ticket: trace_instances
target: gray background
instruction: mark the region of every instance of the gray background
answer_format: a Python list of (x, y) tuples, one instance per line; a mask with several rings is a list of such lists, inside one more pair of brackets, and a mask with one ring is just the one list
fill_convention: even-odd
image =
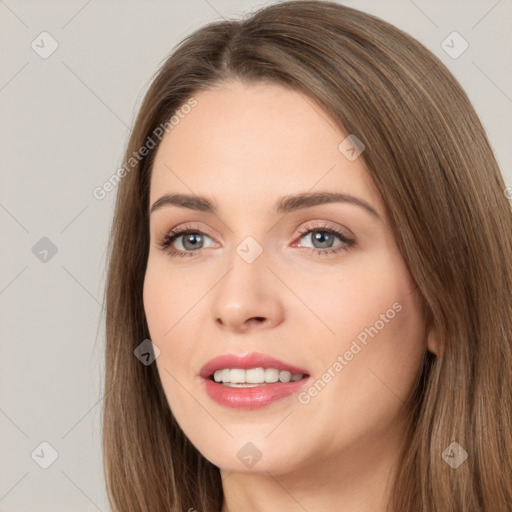
[[(105, 182), (120, 165), (129, 131), (151, 76), (182, 37), (211, 20), (236, 16), (269, 2), (222, 0), (156, 1), (90, 1), (47, 2), (0, 0), (0, 131), (1, 175), (0, 204), (1, 236), (0, 297), (2, 337), (0, 363), (0, 511), (108, 511), (101, 464), (100, 427), (104, 338), (100, 304), (104, 286), (107, 236), (113, 210), (115, 191), (101, 201), (94, 198), (91, 191)], [(435, 1), (418, 0), (372, 1), (355, 0), (342, 3), (375, 14), (408, 32), (441, 58), (465, 88), (485, 126), (508, 185), (512, 185), (510, 134), (512, 130), (512, 107), (511, 38), (508, 31), (512, 13), (512, 0)], [(469, 43), (469, 48), (455, 60), (441, 48), (441, 42), (455, 30)], [(34, 40), (41, 51), (50, 49), (50, 40), (38, 36), (45, 30), (58, 42), (58, 49), (45, 60), (30, 46)], [(51, 450), (41, 443), (46, 441), (59, 453), (57, 459), (45, 470), (39, 465), (51, 462)], [(49, 244), (45, 237), (57, 248), (56, 254), (40, 252)]]

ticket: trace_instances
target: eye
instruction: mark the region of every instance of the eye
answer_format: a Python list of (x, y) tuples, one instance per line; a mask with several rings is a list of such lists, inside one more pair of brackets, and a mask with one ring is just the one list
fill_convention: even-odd
[[(161, 248), (166, 250), (173, 256), (194, 256), (194, 252), (197, 252), (204, 248), (204, 241), (205, 237), (211, 240), (211, 238), (206, 235), (201, 231), (191, 226), (186, 226), (185, 229), (173, 230), (166, 234), (160, 243)], [(173, 245), (175, 241), (178, 241), (181, 248), (175, 249)]]
[[(301, 233), (300, 241), (309, 237), (314, 246), (312, 247), (304, 247), (304, 249), (319, 255), (325, 256), (347, 250), (356, 245), (354, 240), (346, 236), (336, 228), (327, 224), (320, 224), (317, 222), (298, 231)], [(177, 256), (194, 256), (203, 249), (208, 247), (204, 246), (205, 238), (211, 240), (206, 234), (192, 225), (187, 225), (180, 229), (173, 230), (166, 234), (159, 244), (162, 249), (166, 250), (172, 257)], [(180, 247), (174, 247), (175, 242), (179, 242)], [(336, 237), (341, 243), (334, 244)]]
[[(311, 248), (306, 248), (317, 254), (324, 256), (331, 254), (335, 254), (349, 249), (355, 245), (355, 241), (353, 239), (346, 236), (339, 230), (327, 224), (317, 225), (319, 224), (315, 222), (313, 226), (308, 226), (299, 230), (302, 235), (301, 239), (309, 239), (314, 246)], [(340, 244), (334, 245), (334, 241), (337, 237), (340, 241)]]

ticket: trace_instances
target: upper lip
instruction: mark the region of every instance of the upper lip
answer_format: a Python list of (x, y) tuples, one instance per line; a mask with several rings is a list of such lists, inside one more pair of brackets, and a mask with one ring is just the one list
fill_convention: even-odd
[(265, 354), (257, 353), (252, 353), (248, 354), (225, 354), (214, 358), (207, 362), (200, 370), (200, 376), (206, 379), (210, 377), (215, 371), (223, 369), (246, 369), (262, 367), (265, 368), (275, 368), (282, 371), (288, 371), (292, 374), (301, 374), (306, 375), (307, 371), (290, 364), (284, 362)]

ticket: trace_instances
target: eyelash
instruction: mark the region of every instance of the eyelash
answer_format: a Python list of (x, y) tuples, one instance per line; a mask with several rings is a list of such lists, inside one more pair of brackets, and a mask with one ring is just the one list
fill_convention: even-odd
[[(355, 241), (347, 237), (334, 227), (327, 225), (317, 225), (306, 227), (299, 231), (301, 238), (312, 232), (320, 232), (334, 235), (340, 239), (342, 243), (334, 248), (316, 249), (318, 248), (303, 248), (321, 256), (326, 256), (348, 250), (357, 244)], [(185, 225), (183, 229), (176, 230), (172, 230), (165, 235), (163, 239), (159, 242), (160, 247), (173, 257), (193, 257), (202, 250), (200, 249), (193, 251), (185, 251), (173, 249), (171, 245), (175, 240), (181, 236), (188, 234), (196, 234), (207, 235), (192, 225)]]

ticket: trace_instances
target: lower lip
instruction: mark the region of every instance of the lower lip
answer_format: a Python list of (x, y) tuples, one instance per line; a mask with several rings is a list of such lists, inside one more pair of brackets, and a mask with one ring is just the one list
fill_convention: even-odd
[(279, 382), (263, 384), (259, 386), (244, 388), (234, 388), (222, 385), (210, 379), (204, 379), (206, 391), (213, 400), (221, 405), (232, 408), (241, 409), (254, 409), (266, 406), (280, 399), (287, 397), (296, 393), (302, 388), (309, 379), (309, 377), (305, 377), (300, 380), (286, 383)]

